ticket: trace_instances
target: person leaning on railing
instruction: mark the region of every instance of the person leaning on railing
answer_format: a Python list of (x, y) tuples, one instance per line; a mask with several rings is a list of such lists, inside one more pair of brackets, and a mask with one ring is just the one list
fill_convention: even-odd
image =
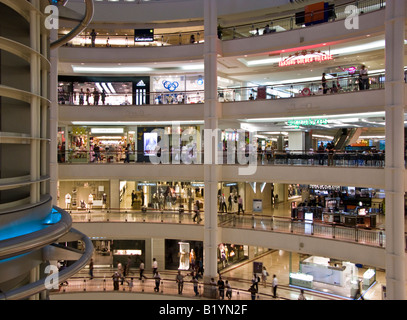
[(334, 164), (333, 158), (335, 149), (334, 148), (334, 147), (333, 143), (329, 142), (327, 145), (326, 150), (328, 153), (328, 166), (333, 166)]

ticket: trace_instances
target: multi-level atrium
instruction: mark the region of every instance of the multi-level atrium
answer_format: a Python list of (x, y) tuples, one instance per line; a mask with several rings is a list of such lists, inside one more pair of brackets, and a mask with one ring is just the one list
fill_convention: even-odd
[[(0, 299), (150, 299), (222, 299), (221, 278), (229, 284), (231, 300), (298, 300), (302, 289), (308, 300), (404, 300), (406, 291), (405, 176), (405, 45), (406, 3), (402, 0), (325, 1), (253, 0), (244, 2), (235, 0), (77, 0), (61, 1), (26, 0), (0, 1)], [(184, 278), (183, 289), (176, 280), (178, 271)], [(274, 294), (274, 274), (278, 280), (278, 293)], [(144, 277), (140, 276), (139, 265), (144, 264)], [(252, 287), (253, 277), (261, 281)]]

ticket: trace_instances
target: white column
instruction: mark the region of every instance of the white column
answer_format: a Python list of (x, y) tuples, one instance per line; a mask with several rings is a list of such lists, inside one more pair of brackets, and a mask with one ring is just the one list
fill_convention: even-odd
[(301, 151), (305, 149), (305, 132), (289, 132), (288, 137), (288, 147), (290, 151)]
[(386, 116), (386, 163), (385, 168), (386, 220), (386, 280), (387, 298), (391, 300), (405, 300), (406, 276), (406, 266), (404, 218), (404, 178), (405, 174), (404, 159), (404, 115), (405, 99), (404, 94), (405, 90), (404, 75), (404, 50), (406, 5), (404, 0), (391, 0), (386, 2), (386, 32), (385, 36), (386, 44), (386, 77), (385, 90), (386, 104), (385, 108)]
[[(40, 100), (39, 95), (41, 94), (40, 89), (40, 61), (39, 56), (35, 53), (31, 53), (30, 66), (30, 92), (35, 95), (31, 97), (30, 107), (31, 129), (31, 144), (30, 148), (31, 160), (30, 169), (31, 181), (38, 181), (40, 175), (40, 147), (39, 142), (40, 134), (39, 130), (40, 126)], [(38, 33), (40, 21), (40, 18), (36, 10), (32, 9), (30, 13), (30, 47), (36, 52), (40, 52), (40, 47), (39, 42), (40, 34)], [(30, 193), (31, 203), (37, 203), (40, 198), (39, 194), (40, 190), (38, 182), (31, 183)], [(36, 0), (31, 2), (35, 8), (39, 8), (39, 2)]]
[[(204, 282), (208, 284), (212, 277), (217, 279), (217, 251), (218, 241), (217, 204), (217, 190), (221, 169), (216, 160), (217, 152), (217, 143), (212, 140), (211, 143), (209, 135), (205, 135), (204, 140), (204, 147), (205, 157), (204, 172), (205, 194), (204, 193), (205, 205), (204, 260), (205, 275), (204, 273)], [(220, 105), (217, 100), (217, 48), (219, 41), (217, 37), (217, 11), (216, 0), (204, 0), (204, 20), (205, 40), (204, 47), (205, 81), (205, 133), (212, 132), (216, 135), (220, 113)], [(205, 286), (205, 296), (210, 290), (207, 291)]]
[(120, 192), (120, 183), (119, 179), (111, 179), (110, 182), (110, 195), (109, 204), (110, 202), (109, 208), (114, 208), (116, 209), (120, 207), (120, 196), (119, 198)]
[[(50, 60), (51, 64), (50, 77), (49, 79), (50, 83), (50, 92), (49, 94), (51, 103), (50, 110), (50, 117), (49, 121), (50, 133), (50, 146), (49, 150), (50, 156), (50, 194), (53, 200), (51, 204), (57, 205), (58, 172), (58, 162), (57, 158), (58, 152), (57, 138), (58, 132), (58, 99), (57, 95), (58, 73), (58, 49), (54, 49), (50, 51)], [(50, 32), (50, 41), (52, 42), (56, 40), (58, 36), (57, 30), (53, 29)], [(68, 144), (68, 140), (66, 140), (66, 148)]]
[[(49, 174), (48, 169), (48, 165), (47, 152), (48, 142), (44, 139), (48, 139), (48, 105), (45, 101), (41, 101), (41, 138), (43, 139), (41, 142), (41, 170), (40, 175), (45, 176)], [(48, 87), (48, 78), (49, 76), (47, 68), (41, 69), (42, 76), (41, 91), (41, 95), (46, 98), (50, 97), (49, 96)], [(42, 54), (46, 57), (48, 52), (49, 42), (45, 33), (42, 36), (41, 48)], [(41, 184), (41, 194), (45, 194), (48, 192), (47, 187), (47, 183), (45, 182)]]

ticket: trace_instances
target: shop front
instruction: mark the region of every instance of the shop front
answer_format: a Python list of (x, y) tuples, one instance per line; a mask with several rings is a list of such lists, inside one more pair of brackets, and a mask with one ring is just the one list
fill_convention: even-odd
[(74, 180), (76, 181), (68, 180), (59, 180), (58, 185), (58, 207), (68, 210), (82, 210), (84, 211), (94, 209), (103, 209), (109, 207), (110, 181), (108, 180)]
[(151, 97), (154, 104), (187, 104), (204, 103), (204, 77), (200, 74), (181, 74), (175, 75), (151, 76)]
[(87, 77), (83, 76), (59, 76), (58, 95), (58, 100), (59, 104), (76, 105), (83, 106), (91, 105), (95, 106), (102, 105), (141, 105), (150, 104), (150, 77), (97, 77), (91, 76)]
[(194, 205), (198, 200), (199, 204), (200, 210), (204, 211), (204, 182), (168, 181), (120, 181), (120, 209), (128, 209), (141, 210), (144, 206), (147, 210), (158, 211), (176, 211), (178, 212), (193, 213)]
[(165, 270), (179, 270), (183, 271), (194, 270), (201, 265), (203, 265), (203, 241), (179, 240), (169, 239), (165, 239)]
[(107, 239), (95, 237), (91, 239), (95, 249), (93, 256), (95, 267), (110, 267), (117, 268), (120, 262), (122, 268), (129, 266), (131, 272), (135, 273), (140, 264), (141, 260), (145, 261), (146, 255), (145, 240), (109, 240)]
[(332, 294), (350, 298), (358, 298), (360, 294), (364, 294), (368, 290), (376, 283), (376, 269), (346, 261), (342, 261), (325, 257), (313, 256), (300, 254), (298, 262), (292, 262), (295, 260), (290, 252), (290, 265), (289, 282), (290, 286)]
[(226, 268), (249, 259), (249, 246), (245, 245), (239, 245), (222, 243), (218, 245), (218, 255), (217, 259), (218, 263), (218, 272), (219, 272)]
[(159, 157), (161, 162), (174, 164), (181, 163), (189, 164), (194, 163), (201, 163), (202, 152), (201, 154), (202, 145), (201, 125), (190, 124), (192, 125), (170, 125), (158, 127), (156, 126), (137, 126), (136, 130), (137, 134), (135, 141), (135, 150), (137, 150), (137, 156), (135, 161), (140, 162), (151, 162), (151, 157), (155, 156)]
[(351, 227), (368, 228), (366, 229), (376, 228), (380, 214), (384, 213), (384, 198), (383, 191), (369, 188), (361, 188), (324, 185), (306, 185), (302, 186), (305, 191), (303, 195), (303, 202), (291, 206), (291, 218), (303, 221), (307, 215), (309, 220), (319, 222), (334, 223), (345, 226)]
[[(123, 162), (126, 158), (126, 147), (130, 146), (130, 160), (134, 161), (135, 157), (133, 151), (136, 145), (135, 141), (136, 137), (136, 132), (133, 127), (101, 127), (79, 126), (68, 126), (60, 128), (60, 132), (66, 132), (63, 139), (68, 143), (61, 143), (61, 153), (60, 158), (65, 157), (64, 160), (71, 163), (86, 163), (93, 162), (104, 163)], [(64, 155), (62, 150), (64, 148)]]

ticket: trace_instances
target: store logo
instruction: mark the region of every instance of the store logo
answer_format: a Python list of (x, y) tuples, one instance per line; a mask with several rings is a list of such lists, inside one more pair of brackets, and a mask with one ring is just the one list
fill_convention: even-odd
[(136, 86), (146, 86), (146, 85), (143, 80), (140, 80), (137, 84)]
[[(156, 138), (153, 148), (148, 144), (148, 150), (154, 150), (147, 153), (152, 164), (181, 164), (202, 164), (202, 159), (204, 164), (240, 164), (238, 171), (238, 175), (252, 175), (256, 172), (257, 166), (257, 149), (254, 143), (255, 132), (247, 132), (243, 129), (234, 130), (230, 129), (224, 130), (227, 132), (235, 132), (237, 138), (234, 140), (228, 140), (224, 150), (224, 141), (222, 141), (222, 131), (219, 129), (203, 129), (203, 138), (201, 132), (193, 128), (188, 129), (181, 132), (181, 127), (179, 123), (173, 123), (171, 130), (172, 134), (168, 134), (168, 131), (163, 129), (155, 129), (149, 134), (149, 138), (153, 133)], [(197, 141), (204, 141), (203, 147), (198, 145)], [(202, 158), (202, 149), (205, 150)]]
[(357, 6), (353, 5), (350, 5), (345, 8), (345, 10), (346, 18), (344, 24), (345, 22), (345, 28), (349, 30), (355, 29), (359, 29), (359, 12)]
[(172, 81), (174, 82), (163, 80), (163, 82), (162, 82), (165, 89), (167, 89), (167, 90), (172, 92), (174, 91), (178, 88), (179, 84), (177, 81)]
[(44, 22), (45, 28), (49, 30), (55, 29), (59, 29), (59, 10), (57, 6), (53, 5), (49, 5), (45, 7), (44, 12), (46, 14), (50, 14), (45, 18)]

